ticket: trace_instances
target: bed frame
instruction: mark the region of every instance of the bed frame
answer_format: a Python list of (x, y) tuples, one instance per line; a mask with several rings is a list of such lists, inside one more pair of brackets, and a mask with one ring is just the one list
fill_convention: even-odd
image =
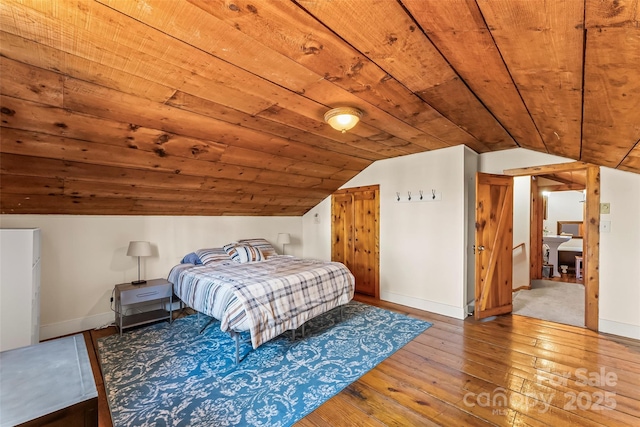
[[(232, 330), (233, 331), (228, 332), (235, 343), (235, 365), (237, 366), (240, 362), (240, 338), (241, 332)], [(198, 317), (197, 322), (200, 327), (201, 323), (201, 315), (210, 318), (200, 329), (199, 333), (202, 334), (211, 323), (215, 320), (218, 320), (213, 317), (208, 316), (201, 313), (197, 312)], [(336, 309), (340, 309), (340, 321), (342, 322), (344, 319), (344, 304), (329, 311)], [(306, 337), (305, 336), (305, 330), (306, 324), (310, 319), (309, 319), (297, 329), (301, 329), (302, 338)], [(296, 339), (296, 329), (291, 329), (292, 337), (292, 341)], [(322, 314), (326, 314), (326, 312)]]

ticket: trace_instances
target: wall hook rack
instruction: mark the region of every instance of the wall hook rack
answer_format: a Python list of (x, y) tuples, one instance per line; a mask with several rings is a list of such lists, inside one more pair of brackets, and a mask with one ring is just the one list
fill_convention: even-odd
[(401, 203), (412, 202), (429, 202), (438, 201), (442, 200), (442, 194), (438, 192), (433, 188), (431, 191), (431, 197), (425, 196), (425, 191), (421, 190), (418, 190), (419, 197), (414, 197), (412, 191), (406, 191), (406, 199), (401, 196), (402, 192), (398, 191), (396, 193), (396, 201)]

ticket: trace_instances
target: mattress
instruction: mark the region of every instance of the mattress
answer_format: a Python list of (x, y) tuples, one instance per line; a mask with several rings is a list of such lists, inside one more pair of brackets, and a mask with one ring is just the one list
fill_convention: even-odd
[(197, 311), (220, 320), (220, 328), (224, 331), (250, 331), (253, 349), (288, 330), (296, 329), (310, 319), (350, 301), (354, 297), (355, 279), (348, 269), (341, 263), (285, 256), (272, 256), (263, 261), (246, 263), (228, 262), (212, 263), (205, 265), (181, 264), (174, 267), (167, 278), (173, 284), (174, 292), (185, 304)]

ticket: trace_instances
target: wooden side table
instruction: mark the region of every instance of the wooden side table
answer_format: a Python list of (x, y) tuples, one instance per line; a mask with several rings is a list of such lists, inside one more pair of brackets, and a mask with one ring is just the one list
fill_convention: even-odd
[[(115, 321), (119, 328), (120, 335), (122, 335), (124, 329), (130, 328), (136, 326), (163, 320), (168, 320), (170, 324), (172, 320), (173, 287), (171, 283), (164, 279), (154, 279), (140, 285), (134, 285), (130, 283), (119, 284), (115, 286), (115, 306), (116, 308)], [(163, 308), (139, 313), (129, 314), (124, 313), (123, 306), (144, 303), (157, 303), (162, 304), (165, 300), (169, 302), (169, 311)]]

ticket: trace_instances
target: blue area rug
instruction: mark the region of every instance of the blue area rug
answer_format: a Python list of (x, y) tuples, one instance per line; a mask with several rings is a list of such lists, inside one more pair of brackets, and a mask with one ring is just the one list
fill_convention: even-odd
[(98, 340), (98, 351), (114, 427), (133, 426), (289, 426), (302, 418), (431, 326), (428, 322), (352, 301), (344, 307), (343, 321), (338, 308), (307, 322), (305, 337), (292, 340), (290, 331), (253, 350), (248, 335), (244, 336), (240, 354), (244, 359), (235, 366), (235, 344), (229, 335), (220, 331), (218, 322), (214, 322), (200, 335), (196, 315), (175, 320), (173, 324), (163, 323), (125, 333), (122, 337), (113, 335)]

